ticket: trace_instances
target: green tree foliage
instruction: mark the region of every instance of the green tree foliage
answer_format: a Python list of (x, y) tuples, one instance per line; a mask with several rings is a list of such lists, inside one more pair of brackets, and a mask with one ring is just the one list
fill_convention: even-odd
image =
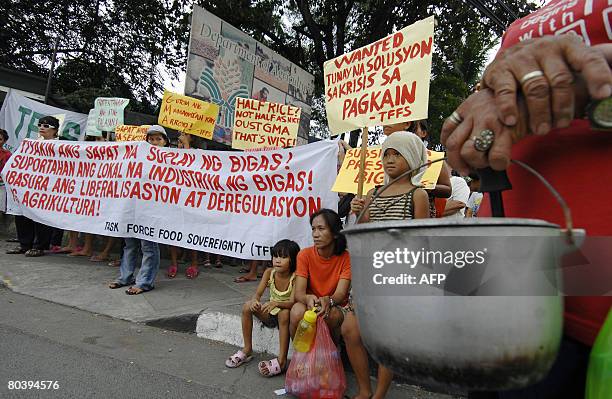
[(179, 2), (162, 0), (75, 0), (71, 1), (49, 0), (9, 0), (0, 2), (0, 21), (2, 25), (0, 32), (0, 63), (9, 67), (45, 75), (49, 66), (55, 37), (59, 37), (57, 72), (54, 89), (61, 94), (69, 94), (78, 89), (92, 88), (110, 92), (117, 96), (123, 96), (140, 102), (137, 108), (152, 111), (157, 101), (163, 82), (162, 70), (176, 77), (185, 66), (185, 46), (177, 41), (183, 37), (178, 28), (188, 17)]

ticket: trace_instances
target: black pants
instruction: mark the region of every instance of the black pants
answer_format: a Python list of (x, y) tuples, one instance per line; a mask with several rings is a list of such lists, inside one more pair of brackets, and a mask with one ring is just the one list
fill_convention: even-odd
[(16, 226), (18, 239), (22, 248), (27, 250), (31, 249), (48, 250), (50, 244), (52, 228), (43, 224), (34, 221), (24, 216), (18, 215), (14, 217)]
[(543, 380), (533, 385), (520, 390), (497, 392), (498, 393), (476, 392), (468, 394), (468, 399), (556, 399), (560, 398), (567, 399), (583, 399), (585, 394), (586, 384), (586, 375), (591, 348), (569, 337), (564, 336), (561, 345), (558, 356), (547, 377)]
[(62, 246), (63, 240), (64, 230), (62, 229), (56, 228), (52, 228), (51, 239), (51, 246)]

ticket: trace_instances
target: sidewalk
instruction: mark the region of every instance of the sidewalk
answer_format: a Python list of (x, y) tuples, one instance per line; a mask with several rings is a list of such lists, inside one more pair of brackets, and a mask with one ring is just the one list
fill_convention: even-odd
[[(48, 255), (37, 258), (27, 258), (22, 255), (7, 255), (4, 251), (16, 245), (2, 240), (0, 244), (0, 275), (2, 283), (14, 292), (111, 317), (190, 333), (197, 332), (199, 337), (239, 346), (242, 341), (240, 323), (241, 304), (254, 292), (257, 282), (234, 284), (233, 279), (239, 275), (237, 266), (224, 266), (219, 269), (200, 266), (200, 276), (193, 280), (186, 279), (184, 272), (187, 265), (181, 263), (176, 278), (168, 279), (164, 273), (169, 261), (163, 259), (155, 290), (138, 296), (127, 296), (124, 289), (110, 290), (106, 285), (118, 276), (118, 268), (108, 266), (106, 262), (91, 262), (84, 257), (74, 258), (64, 255)], [(254, 325), (254, 351), (276, 353), (278, 345), (277, 331)], [(428, 392), (418, 387), (403, 384), (394, 386), (387, 398), (417, 398), (444, 399), (452, 396)], [(355, 392), (355, 384), (350, 376), (349, 392)]]

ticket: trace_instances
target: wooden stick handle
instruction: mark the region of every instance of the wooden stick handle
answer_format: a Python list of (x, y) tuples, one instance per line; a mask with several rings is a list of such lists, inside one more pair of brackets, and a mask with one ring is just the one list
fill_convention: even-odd
[(365, 168), (367, 151), (368, 143), (368, 128), (364, 127), (362, 130), (362, 139), (361, 148), (359, 169), (358, 190), (358, 197), (363, 197), (363, 189), (365, 178)]

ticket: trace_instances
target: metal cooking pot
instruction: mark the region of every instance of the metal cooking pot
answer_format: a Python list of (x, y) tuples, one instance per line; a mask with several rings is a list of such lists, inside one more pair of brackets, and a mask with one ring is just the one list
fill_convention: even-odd
[[(477, 390), (499, 390), (528, 386), (544, 377), (555, 359), (562, 334), (563, 297), (557, 294), (560, 278), (557, 261), (562, 251), (563, 240), (558, 226), (538, 220), (487, 218), (475, 218), (466, 220), (429, 219), (371, 223), (353, 226), (345, 230), (351, 255), (353, 295), (363, 341), (374, 358), (397, 373), (424, 384), (443, 387)], [(460, 248), (487, 248), (487, 270), (479, 275), (485, 283), (477, 287), (468, 286), (469, 292), (449, 292), (435, 284), (395, 285), (391, 287), (373, 284), (374, 276), (390, 266), (378, 269), (373, 267), (373, 253), (383, 251), (394, 252), (399, 248), (418, 253), (424, 249), (439, 250), (457, 250)], [(443, 274), (448, 277), (450, 271), (420, 266), (413, 268), (395, 264), (388, 274), (393, 277), (402, 271), (417, 276)], [(517, 245), (509, 245), (516, 236), (522, 251), (517, 251)], [(508, 295), (496, 296), (491, 290), (500, 289)], [(493, 289), (486, 281), (495, 281)], [(457, 245), (451, 249), (453, 240)]]
[[(364, 344), (375, 360), (411, 380), (434, 387), (462, 390), (506, 390), (530, 385), (545, 377), (556, 357), (562, 334), (563, 304), (559, 260), (562, 253), (576, 249), (574, 237), (585, 232), (569, 229), (569, 235), (557, 225), (539, 220), (503, 218), (472, 218), (468, 219), (425, 219), (370, 223), (352, 226), (344, 230), (351, 255), (353, 298)], [(459, 269), (453, 264), (408, 264), (403, 259), (389, 255), (386, 260), (376, 254), (397, 253), (397, 249), (411, 253), (486, 249), (485, 264), (472, 264)], [(430, 279), (422, 284), (404, 282), (409, 274), (415, 277), (445, 275), (446, 282)], [(397, 284), (379, 284), (382, 280), (381, 274), (391, 279)]]

